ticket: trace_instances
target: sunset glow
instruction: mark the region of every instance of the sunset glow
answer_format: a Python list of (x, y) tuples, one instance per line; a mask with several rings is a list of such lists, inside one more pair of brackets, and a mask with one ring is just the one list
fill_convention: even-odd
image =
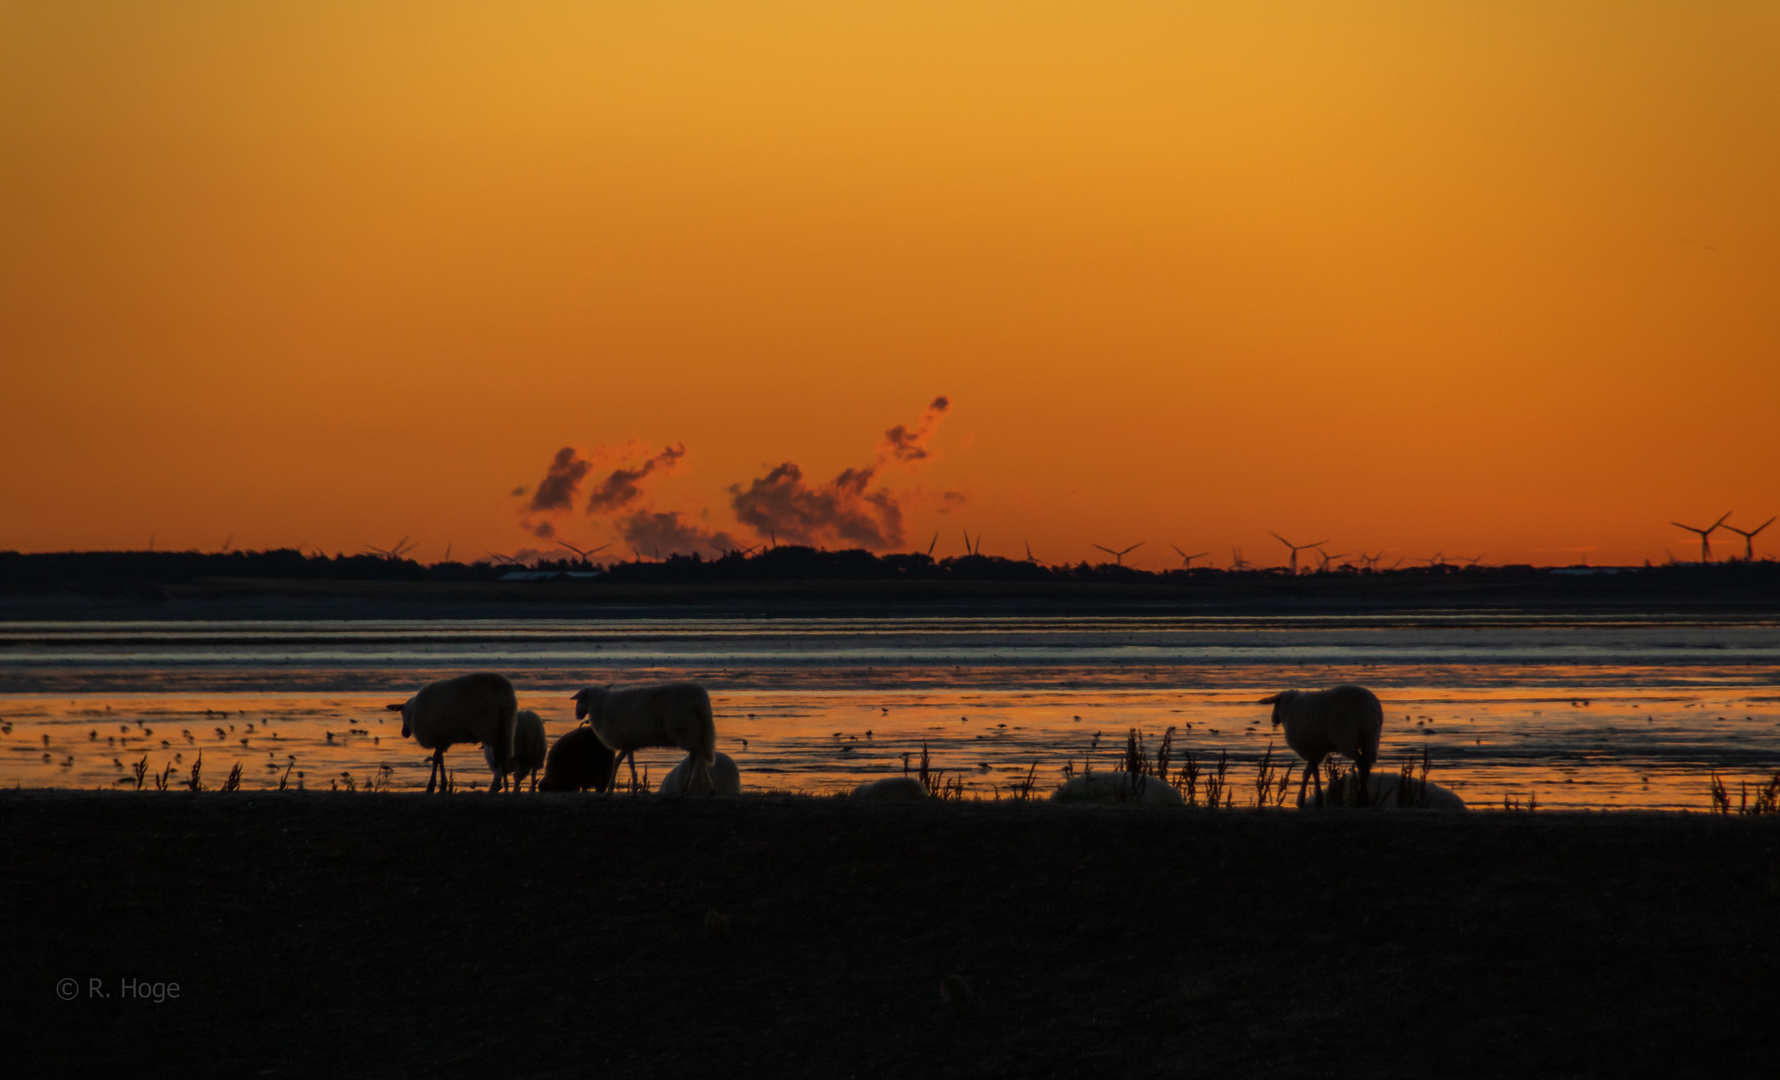
[(1178, 566), (1169, 546), (1279, 564), (1287, 552), (1268, 532), (1329, 549), (1556, 564), (1696, 558), (1698, 541), (1669, 522), (1755, 524), (1780, 511), (1780, 197), (1780, 7), (1749, 3), (467, 4), (61, 4), (36, 0), (0, 8), (0, 549), (288, 547), (351, 552), (413, 536), (422, 561), (570, 544), (653, 554), (645, 541), (745, 547), (763, 539), (961, 554), (966, 530), (991, 554), (1071, 562), (1143, 540), (1130, 565)]

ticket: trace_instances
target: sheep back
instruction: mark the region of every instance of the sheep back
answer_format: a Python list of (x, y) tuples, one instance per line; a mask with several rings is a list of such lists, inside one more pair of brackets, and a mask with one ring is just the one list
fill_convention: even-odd
[(715, 729), (709, 695), (702, 686), (690, 683), (670, 683), (661, 685), (617, 690), (588, 688), (576, 693), (577, 718), (586, 717), (603, 742), (619, 755), (648, 747), (676, 747), (698, 756), (707, 766), (715, 763)]
[(580, 726), (562, 735), (550, 749), (545, 763), (543, 776), (538, 785), (539, 791), (581, 791), (589, 789), (605, 791), (610, 784), (615, 765), (615, 753), (601, 741), (591, 727)]
[(929, 798), (930, 794), (917, 778), (905, 776), (885, 778), (859, 785), (850, 792), (850, 798), (882, 801), (919, 800)]
[[(1370, 776), (1366, 786), (1369, 796), (1367, 809), (1421, 809), (1464, 812), (1467, 808), (1462, 798), (1448, 788), (1410, 777), (1406, 782), (1400, 774), (1374, 771)], [(1321, 798), (1313, 792), (1304, 803), (1304, 809), (1320, 808), (1325, 805), (1336, 807), (1351, 807), (1355, 805), (1355, 773), (1347, 772), (1336, 778), (1328, 787)]]
[(534, 710), (519, 710), (516, 715), (515, 732), (513, 752), (504, 769), (496, 766), (494, 748), (484, 745), (484, 755), (490, 769), (499, 775), (512, 774), (522, 777), (544, 767), (548, 748), (546, 732), (542, 719)]
[(402, 708), (404, 736), (411, 735), (421, 747), (442, 750), (458, 743), (487, 743), (492, 749), (496, 760), (504, 764), (513, 755), (517, 716), (516, 695), (509, 679), (497, 673), (479, 672), (430, 683), (413, 696)]
[(1055, 790), (1051, 796), (1052, 801), (1065, 802), (1129, 802), (1156, 805), (1184, 805), (1184, 801), (1179, 791), (1155, 777), (1131, 775), (1120, 770), (1073, 777)]
[(1325, 690), (1315, 691), (1288, 690), (1260, 702), (1273, 705), (1272, 721), (1275, 726), (1283, 726), (1286, 743), (1305, 761), (1317, 761), (1331, 753), (1339, 753), (1355, 760), (1376, 761), (1384, 722), (1382, 707), (1372, 691), (1354, 684), (1342, 684)]
[(715, 754), (715, 763), (708, 768), (708, 779), (691, 780), (697, 768), (697, 763), (691, 754), (666, 775), (656, 790), (659, 795), (741, 795), (741, 787), (738, 767), (730, 756), (719, 752)]

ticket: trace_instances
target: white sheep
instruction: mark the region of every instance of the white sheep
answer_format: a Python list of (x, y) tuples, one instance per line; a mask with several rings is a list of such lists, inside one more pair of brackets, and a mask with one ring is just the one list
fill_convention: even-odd
[(1383, 719), (1382, 707), (1374, 694), (1366, 688), (1348, 683), (1319, 691), (1288, 690), (1261, 700), (1260, 704), (1273, 704), (1272, 723), (1276, 728), (1283, 724), (1286, 742), (1306, 763), (1298, 797), (1299, 806), (1304, 804), (1306, 784), (1314, 777), (1319, 800), (1323, 789), (1317, 769), (1330, 753), (1339, 753), (1353, 760), (1368, 791), (1371, 768), (1378, 758)]
[(548, 744), (543, 721), (537, 713), (531, 710), (519, 710), (516, 715), (516, 726), (513, 751), (504, 768), (496, 767), (494, 748), (485, 744), (483, 748), (485, 759), (495, 776), (490, 788), (491, 792), (500, 790), (508, 774), (512, 775), (511, 791), (517, 791), (529, 775), (532, 779), (535, 791), (537, 771), (544, 766)]
[(697, 769), (696, 758), (691, 754), (665, 776), (657, 790), (660, 795), (710, 794), (728, 796), (742, 794), (738, 766), (729, 755), (718, 752), (713, 765), (707, 771), (708, 780), (702, 784), (691, 779)]
[(898, 776), (885, 778), (859, 785), (850, 792), (850, 798), (880, 801), (919, 800), (931, 797), (926, 788), (918, 779), (908, 776)]
[(577, 718), (586, 718), (602, 742), (616, 753), (615, 764), (629, 757), (633, 786), (636, 778), (634, 751), (650, 747), (677, 747), (696, 757), (695, 771), (702, 774), (702, 781), (694, 780), (690, 787), (716, 789), (710, 771), (716, 759), (714, 719), (708, 693), (700, 686), (689, 683), (672, 683), (657, 686), (617, 690), (606, 688), (585, 688), (574, 695)]
[(502, 773), (513, 754), (517, 723), (516, 695), (510, 681), (500, 674), (483, 672), (430, 683), (401, 705), (388, 705), (389, 710), (402, 712), (402, 737), (412, 736), (421, 747), (434, 750), (432, 771), (426, 790), (431, 794), (444, 770), (444, 750), (458, 743), (487, 743), (492, 751), (492, 766)]
[[(1407, 781), (1398, 773), (1378, 772), (1371, 775), (1367, 784), (1367, 806), (1384, 809), (1422, 809), (1463, 811), (1468, 808), (1456, 793), (1442, 786), (1411, 777)], [(1332, 782), (1326, 794), (1322, 793), (1303, 805), (1306, 809), (1324, 806), (1350, 806), (1356, 803), (1350, 796), (1350, 786), (1354, 774), (1347, 772)]]
[(1065, 802), (1129, 802), (1156, 805), (1184, 805), (1184, 800), (1179, 791), (1165, 782), (1154, 777), (1141, 775), (1135, 776), (1122, 771), (1092, 773), (1071, 778), (1053, 792), (1051, 796), (1052, 801)]
[(549, 751), (538, 790), (545, 792), (594, 790), (605, 792), (615, 776), (614, 755), (611, 749), (601, 742), (593, 728), (583, 725), (571, 730), (559, 738)]

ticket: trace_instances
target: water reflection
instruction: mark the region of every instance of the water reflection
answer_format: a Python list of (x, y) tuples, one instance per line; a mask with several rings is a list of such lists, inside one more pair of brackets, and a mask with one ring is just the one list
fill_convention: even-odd
[[(963, 778), (974, 794), (993, 797), (1036, 765), (1039, 779), (1054, 784), (1065, 764), (1111, 769), (1132, 726), (1154, 737), (1174, 726), (1177, 748), (1206, 760), (1227, 752), (1240, 784), (1275, 737), (1256, 686), (1242, 690), (848, 691), (730, 691), (716, 694), (721, 749), (738, 759), (748, 789), (829, 792), (902, 770), (905, 757), (928, 745), (935, 765)], [(1386, 695), (1385, 767), (1428, 749), (1435, 779), (1477, 805), (1536, 794), (1540, 806), (1703, 809), (1709, 770), (1748, 780), (1780, 768), (1780, 707), (1771, 693), (1678, 694), (1663, 690), (1622, 690), (1608, 695), (1540, 697), (1517, 691), (1452, 691), (1407, 687)], [(0, 735), (0, 783), (33, 787), (134, 787), (131, 767), (146, 756), (151, 780), (171, 763), (175, 778), (185, 778), (201, 751), (207, 785), (214, 786), (235, 762), (243, 764), (246, 789), (276, 787), (280, 776), (309, 788), (364, 783), (387, 763), (394, 789), (420, 788), (427, 777), (426, 757), (382, 708), (388, 694), (95, 695), (81, 698), (13, 697), (0, 702), (8, 731)], [(554, 737), (575, 724), (567, 697), (522, 692), (521, 705), (539, 710)], [(447, 757), (462, 783), (487, 783), (479, 751), (460, 746)], [(638, 763), (657, 779), (679, 759), (677, 752), (640, 753)]]
[[(1387, 708), (1385, 766), (1428, 750), (1435, 779), (1478, 806), (1536, 795), (1540, 807), (1704, 809), (1712, 769), (1732, 781), (1770, 776), (1780, 765), (1780, 629), (1770, 622), (1623, 617), (1595, 620), (1510, 616), (1415, 619), (1184, 619), (636, 620), (618, 623), (9, 623), (0, 633), (0, 782), (10, 786), (135, 787), (132, 767), (146, 758), (149, 777), (187, 778), (201, 751), (203, 781), (213, 787), (239, 761), (245, 788), (362, 786), (385, 764), (394, 789), (424, 787), (427, 760), (382, 707), (430, 679), (482, 667), (506, 671), (555, 736), (574, 724), (569, 692), (581, 685), (692, 678), (709, 685), (718, 711), (719, 748), (738, 759), (748, 789), (829, 792), (895, 772), (926, 743), (936, 764), (986, 798), (1004, 792), (1036, 766), (1041, 786), (1054, 785), (1065, 765), (1111, 768), (1131, 726), (1155, 736), (1174, 726), (1177, 747), (1204, 759), (1228, 753), (1239, 800), (1273, 734), (1257, 698), (1286, 686), (1312, 687), (1350, 679), (1376, 687)], [(447, 757), (462, 782), (487, 784), (479, 750), (460, 746)], [(639, 754), (654, 779), (673, 767), (677, 752)]]

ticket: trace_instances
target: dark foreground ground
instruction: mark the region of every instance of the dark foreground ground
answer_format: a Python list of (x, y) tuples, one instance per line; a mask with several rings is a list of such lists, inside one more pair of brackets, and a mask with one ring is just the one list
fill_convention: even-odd
[[(7, 941), (0, 1021), (8, 1077), (188, 1073), (252, 1076), (1110, 1076), (1780, 1076), (1780, 822), (1703, 816), (1204, 812), (998, 804), (861, 805), (820, 799), (628, 800), (593, 796), (191, 795), (29, 793), (0, 794), (0, 919)], [(158, 1002), (123, 996), (120, 980), (179, 984), (179, 997)], [(949, 1008), (940, 989), (954, 975), (970, 1003)]]

